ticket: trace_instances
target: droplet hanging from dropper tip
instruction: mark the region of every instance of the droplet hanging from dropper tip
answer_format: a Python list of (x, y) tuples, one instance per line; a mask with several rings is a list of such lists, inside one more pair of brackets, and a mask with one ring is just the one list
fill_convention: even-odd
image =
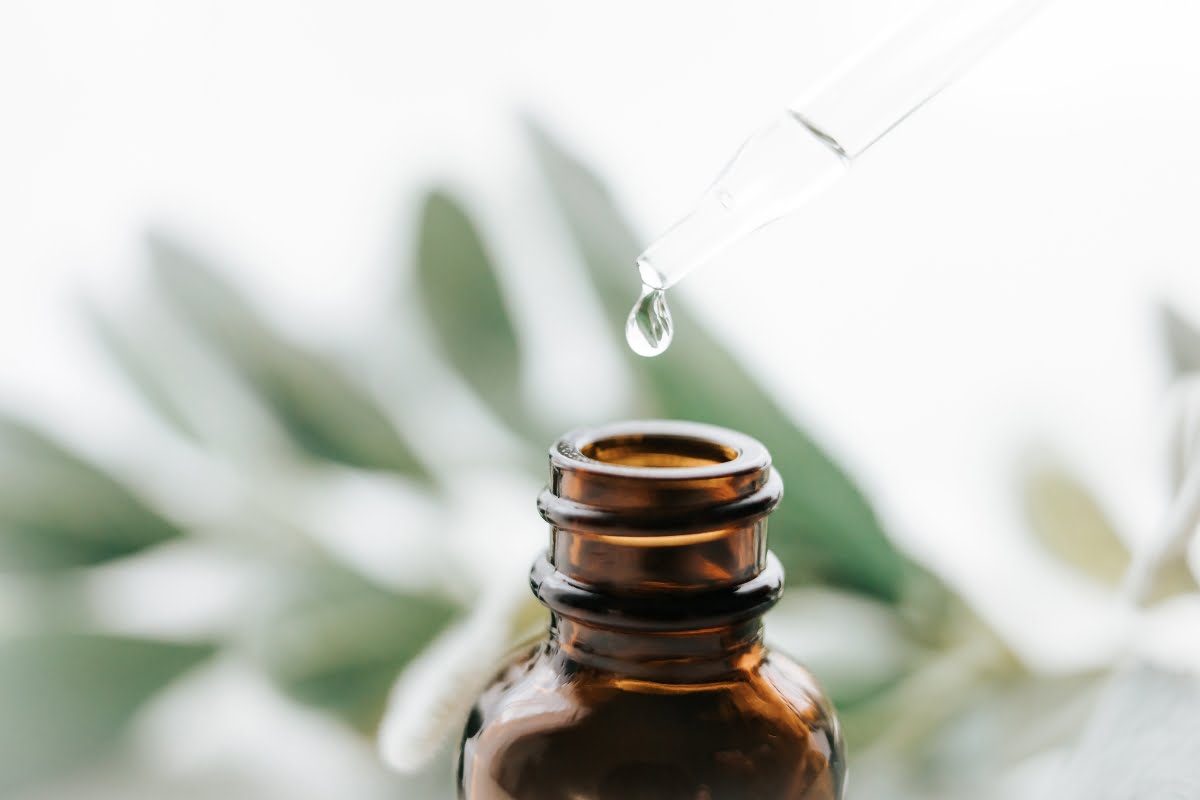
[(631, 311), (627, 319), (625, 332), (628, 345), (636, 354), (646, 357), (656, 356), (664, 352), (670, 345), (673, 332), (673, 323), (664, 290), (643, 286), (641, 294)]

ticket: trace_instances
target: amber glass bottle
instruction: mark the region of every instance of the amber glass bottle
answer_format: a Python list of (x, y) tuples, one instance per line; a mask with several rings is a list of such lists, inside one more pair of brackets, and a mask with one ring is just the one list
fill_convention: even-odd
[(766, 549), (767, 516), (781, 498), (782, 486), (761, 443), (733, 431), (691, 423), (651, 421), (625, 423), (566, 435), (550, 450), (551, 480), (539, 499), (539, 509), (552, 528), (550, 548), (534, 565), (530, 579), (536, 596), (553, 612), (549, 638), (510, 662), (478, 699), (466, 727), (459, 760), (459, 796), (468, 800), (829, 800), (841, 797), (845, 767), (837, 720), (828, 702), (807, 670), (764, 647), (762, 617), (781, 594), (783, 575), (779, 563)]

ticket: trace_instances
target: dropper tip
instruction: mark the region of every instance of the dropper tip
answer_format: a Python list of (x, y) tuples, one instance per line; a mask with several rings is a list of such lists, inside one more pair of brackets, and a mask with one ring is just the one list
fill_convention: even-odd
[(668, 288), (668, 282), (666, 276), (664, 275), (651, 264), (649, 251), (647, 251), (637, 258), (636, 264), (642, 284), (646, 287), (653, 289), (664, 289)]

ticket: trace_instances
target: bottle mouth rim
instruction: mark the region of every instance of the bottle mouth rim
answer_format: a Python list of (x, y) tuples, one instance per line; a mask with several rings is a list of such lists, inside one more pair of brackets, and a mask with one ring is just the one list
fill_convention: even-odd
[(550, 449), (551, 467), (606, 476), (635, 478), (640, 481), (672, 481), (720, 478), (765, 471), (772, 463), (768, 451), (761, 443), (749, 436), (723, 427), (695, 422), (651, 419), (617, 422), (597, 427), (576, 429), (562, 436)]
[(630, 536), (658, 536), (701, 532), (748, 524), (772, 511), (783, 494), (782, 480), (772, 468), (768, 450), (755, 439), (729, 429), (700, 423), (669, 420), (634, 420), (573, 431), (560, 438), (550, 452), (550, 482), (537, 499), (540, 515), (555, 528)]

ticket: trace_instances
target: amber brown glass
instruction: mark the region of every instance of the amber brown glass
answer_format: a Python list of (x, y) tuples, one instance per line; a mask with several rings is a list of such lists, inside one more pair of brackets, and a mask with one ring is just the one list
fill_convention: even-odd
[(533, 592), (552, 612), (549, 638), (511, 659), (477, 701), (463, 733), (458, 776), (460, 797), (469, 800), (829, 800), (841, 797), (845, 767), (837, 720), (829, 703), (807, 670), (763, 646), (762, 615), (776, 602), (782, 590), (783, 570), (766, 548), (767, 516), (781, 497), (782, 486), (761, 443), (730, 430), (692, 423), (643, 420), (569, 433), (550, 450), (551, 480), (539, 499), (539, 511), (550, 524), (551, 544), (530, 573)]

